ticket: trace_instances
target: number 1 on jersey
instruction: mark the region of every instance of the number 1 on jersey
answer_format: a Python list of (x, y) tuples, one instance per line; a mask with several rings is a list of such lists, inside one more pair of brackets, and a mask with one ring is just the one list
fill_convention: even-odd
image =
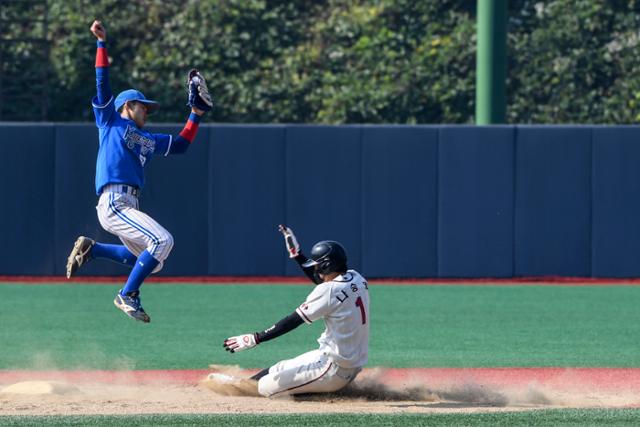
[(366, 314), (363, 302), (361, 297), (358, 297), (355, 305), (360, 308), (362, 323), (363, 325), (366, 324)]

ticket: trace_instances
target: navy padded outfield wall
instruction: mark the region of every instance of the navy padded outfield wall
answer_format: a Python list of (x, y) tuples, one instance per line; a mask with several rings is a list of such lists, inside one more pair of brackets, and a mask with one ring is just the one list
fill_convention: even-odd
[[(293, 228), (306, 254), (317, 240), (329, 239), (341, 240), (348, 252), (351, 266), (371, 278), (460, 278), (552, 276), (619, 278), (640, 276), (640, 126), (444, 126), (364, 125), (334, 126), (297, 125), (203, 125), (187, 154), (166, 157), (156, 156), (147, 168), (147, 180), (140, 206), (173, 234), (176, 244), (160, 276), (300, 276), (296, 263), (289, 260), (276, 225), (284, 222)], [(101, 229), (96, 216), (94, 179), (98, 132), (92, 124), (0, 123), (0, 179), (4, 190), (0, 221), (1, 250), (0, 275), (64, 275), (66, 258), (76, 237), (81, 234), (114, 244), (118, 240)], [(128, 269), (107, 261), (95, 261), (82, 268), (81, 275), (125, 275)], [(151, 126), (154, 132), (178, 133), (180, 125)]]
[(441, 276), (470, 277), (513, 277), (514, 234), (514, 129), (510, 127), (450, 127), (440, 128), (439, 158), (438, 203), (439, 209), (438, 232), (438, 271)]
[(0, 141), (2, 145), (0, 159), (0, 184), (3, 189), (3, 194), (0, 212), (0, 236), (1, 242), (0, 263), (0, 274), (13, 275), (54, 274), (56, 249), (54, 200), (55, 194), (54, 127), (45, 125), (32, 125), (0, 125)]
[(520, 276), (532, 276), (550, 274), (564, 276), (590, 276), (591, 206), (591, 130), (587, 128), (563, 127), (525, 127), (517, 128), (516, 138), (515, 211), (515, 275)]
[(203, 182), (209, 184), (209, 191), (203, 191), (200, 197), (209, 202), (208, 218), (202, 225), (202, 235), (207, 237), (209, 243), (208, 268), (204, 274), (221, 275), (236, 275), (239, 270), (244, 275), (284, 275), (284, 261), (280, 237), (276, 225), (284, 220), (285, 210), (285, 126), (251, 127), (218, 126), (212, 128), (209, 142), (203, 140), (203, 145), (209, 145), (209, 179), (202, 178)]
[(627, 127), (601, 127), (593, 130), (593, 170), (592, 253), (591, 274), (596, 277), (606, 276), (615, 277), (640, 277), (640, 136), (637, 127)]
[(437, 179), (438, 129), (434, 127), (368, 126), (363, 128), (362, 139), (362, 238), (360, 249), (362, 256), (362, 271), (373, 277), (437, 277)]

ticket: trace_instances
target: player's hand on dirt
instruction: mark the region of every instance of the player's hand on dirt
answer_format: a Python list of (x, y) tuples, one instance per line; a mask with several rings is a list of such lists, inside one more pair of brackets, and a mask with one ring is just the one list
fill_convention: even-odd
[(284, 237), (287, 250), (290, 258), (294, 258), (298, 256), (300, 252), (300, 247), (298, 242), (292, 230), (284, 224), (280, 224), (277, 229), (282, 233)]
[(225, 350), (232, 353), (241, 351), (255, 347), (258, 343), (256, 338), (256, 334), (245, 334), (243, 335), (235, 336), (227, 338), (224, 342), (224, 346)]
[(106, 30), (101, 22), (102, 21), (95, 20), (91, 26), (90, 30), (99, 41), (106, 41)]

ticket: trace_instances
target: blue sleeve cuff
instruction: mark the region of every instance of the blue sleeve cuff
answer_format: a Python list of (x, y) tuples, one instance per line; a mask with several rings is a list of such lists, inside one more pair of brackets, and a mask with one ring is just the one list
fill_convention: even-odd
[(181, 136), (179, 135), (175, 137), (173, 137), (168, 154), (181, 154), (185, 152), (186, 152), (190, 145), (190, 143), (185, 139)]
[(107, 42), (103, 41), (98, 40), (97, 43), (97, 47), (102, 47), (102, 48), (106, 47), (106, 43)]
[(191, 112), (189, 116), (189, 120), (193, 121), (192, 122), (197, 124), (200, 123), (202, 117), (193, 112)]

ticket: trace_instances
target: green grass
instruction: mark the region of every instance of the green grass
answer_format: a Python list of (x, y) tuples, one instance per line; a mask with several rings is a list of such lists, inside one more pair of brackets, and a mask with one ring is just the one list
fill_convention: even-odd
[[(146, 326), (127, 318), (113, 306), (112, 300), (118, 287), (114, 285), (38, 285), (0, 284), (0, 369), (204, 369), (210, 364), (236, 364), (249, 368), (265, 367), (317, 347), (316, 339), (322, 331), (322, 322), (310, 326), (304, 325), (286, 335), (246, 352), (233, 355), (223, 351), (222, 342), (225, 337), (264, 329), (294, 310), (311, 290), (311, 286), (237, 285), (210, 286), (178, 284), (148, 284), (143, 287), (143, 302), (153, 321)], [(573, 366), (640, 367), (640, 288), (625, 286), (580, 287), (562, 286), (402, 286), (372, 285), (371, 292), (371, 330), (369, 366), (409, 367)]]
[(544, 426), (637, 426), (640, 422), (640, 410), (630, 409), (619, 410), (599, 409), (592, 409), (576, 410), (543, 410), (520, 412), (461, 414), (456, 413), (425, 415), (408, 414), (396, 415), (362, 414), (302, 414), (280, 415), (258, 415), (254, 414), (226, 415), (209, 414), (201, 415), (144, 415), (108, 416), (0, 416), (0, 426), (120, 426), (125, 425), (133, 427), (151, 426), (183, 426), (208, 425), (241, 427), (246, 426), (316, 426), (320, 427), (343, 426), (425, 426)]

